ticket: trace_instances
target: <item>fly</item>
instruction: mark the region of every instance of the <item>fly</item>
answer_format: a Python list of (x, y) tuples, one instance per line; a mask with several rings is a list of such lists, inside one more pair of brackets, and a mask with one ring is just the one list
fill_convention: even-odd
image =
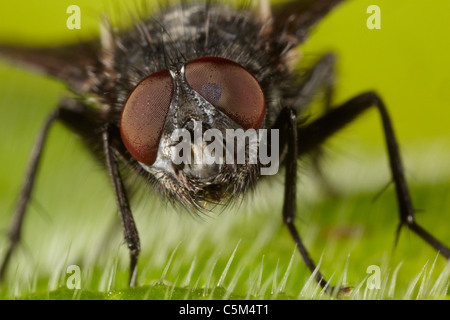
[[(253, 140), (255, 151), (261, 151), (264, 146), (271, 147), (273, 159), (285, 168), (284, 203), (281, 211), (283, 221), (307, 267), (315, 274), (315, 280), (328, 291), (333, 290), (310, 256), (295, 226), (296, 206), (297, 162), (315, 151), (329, 138), (371, 107), (375, 107), (380, 114), (399, 211), (398, 239), (402, 227), (409, 228), (446, 258), (450, 260), (450, 249), (417, 224), (394, 130), (386, 107), (379, 95), (373, 92), (365, 92), (338, 106), (331, 106), (335, 61), (334, 54), (323, 55), (306, 73), (300, 75), (292, 69), (292, 59), (297, 49), (306, 39), (311, 29), (343, 0), (293, 0), (272, 5), (261, 0), (256, 8), (247, 7), (235, 8), (218, 1), (192, 2), (164, 6), (156, 15), (137, 21), (133, 29), (126, 31), (116, 31), (107, 25), (102, 28), (100, 39), (52, 48), (33, 49), (24, 47), (0, 46), (0, 54), (11, 61), (43, 72), (64, 82), (73, 94), (62, 99), (43, 125), (33, 149), (24, 185), (20, 193), (8, 234), (9, 246), (1, 262), (0, 277), (4, 279), (9, 261), (19, 242), (23, 223), (49, 128), (57, 120), (82, 138), (87, 148), (109, 173), (122, 223), (124, 237), (130, 253), (130, 286), (136, 286), (138, 260), (141, 245), (129, 201), (130, 185), (123, 179), (124, 175), (137, 175), (164, 195), (167, 200), (190, 211), (207, 211), (218, 205), (225, 205), (241, 197), (255, 186), (270, 162), (259, 153), (251, 162), (252, 142), (245, 149), (229, 149), (224, 136), (228, 129), (245, 134), (244, 140), (251, 140), (251, 132), (261, 132), (265, 138)], [(313, 96), (319, 89), (326, 89), (326, 112), (315, 121), (303, 122)], [(211, 161), (188, 161), (208, 153)], [(239, 163), (239, 151), (244, 152)]]

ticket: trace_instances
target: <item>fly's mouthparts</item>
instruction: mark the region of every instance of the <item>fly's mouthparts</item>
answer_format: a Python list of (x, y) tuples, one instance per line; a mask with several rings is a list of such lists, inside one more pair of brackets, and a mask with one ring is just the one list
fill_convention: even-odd
[[(220, 173), (223, 164), (230, 165), (261, 165), (261, 175), (272, 175), (278, 173), (279, 161), (279, 138), (278, 129), (272, 129), (269, 136), (266, 129), (249, 129), (245, 130), (241, 129), (226, 129), (224, 135), (221, 130), (213, 128), (205, 130), (201, 121), (193, 121), (191, 125), (181, 129), (175, 129), (172, 133), (171, 140), (179, 142), (175, 144), (171, 144), (171, 161), (176, 165), (185, 164), (184, 170), (196, 176), (204, 177)], [(270, 146), (270, 156), (268, 151)]]

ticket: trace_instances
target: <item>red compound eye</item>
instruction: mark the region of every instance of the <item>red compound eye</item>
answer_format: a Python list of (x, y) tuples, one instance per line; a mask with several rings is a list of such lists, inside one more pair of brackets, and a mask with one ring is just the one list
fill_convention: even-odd
[(185, 77), (190, 86), (207, 100), (207, 101), (220, 110), (245, 129), (258, 129), (261, 125), (265, 115), (265, 104), (264, 95), (260, 85), (256, 78), (242, 66), (232, 61), (223, 58), (213, 57), (204, 57), (192, 61), (187, 64), (185, 70)]
[(122, 111), (120, 127), (121, 135), (123, 142), (130, 153), (135, 159), (145, 164), (150, 165), (155, 161), (162, 132), (164, 125), (174, 92), (174, 86), (172, 77), (168, 71), (158, 71), (141, 80), (129, 95), (125, 103)]

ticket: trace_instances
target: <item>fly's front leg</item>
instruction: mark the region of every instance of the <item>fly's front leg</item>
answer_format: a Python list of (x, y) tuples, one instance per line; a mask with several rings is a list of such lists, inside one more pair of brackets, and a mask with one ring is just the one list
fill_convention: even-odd
[(101, 137), (98, 136), (98, 123), (97, 116), (85, 106), (76, 100), (69, 98), (64, 98), (59, 104), (58, 108), (49, 115), (39, 133), (33, 148), (31, 154), (27, 171), (15, 208), (13, 217), (8, 232), (9, 245), (3, 258), (0, 262), (0, 282), (4, 280), (8, 265), (15, 250), (20, 242), (22, 230), (29, 202), (30, 202), (45, 142), (47, 138), (52, 124), (56, 121), (62, 122), (74, 132), (86, 137), (90, 137), (90, 149), (94, 154), (101, 144)]
[[(291, 236), (299, 251), (305, 264), (315, 276), (317, 283), (331, 294), (334, 290), (325, 279), (318, 269), (316, 271), (316, 266), (303, 243), (295, 225), (296, 209), (297, 161), (298, 163), (298, 147), (297, 116), (295, 110), (287, 108), (282, 110), (276, 122), (277, 127), (281, 129), (280, 141), (286, 145), (287, 149), (286, 158), (284, 162), (286, 167), (285, 176), (285, 185), (283, 207), (282, 214), (284, 223), (287, 227)], [(346, 287), (339, 292), (345, 294), (349, 292)]]
[[(296, 195), (298, 150), (297, 143), (297, 116), (294, 110), (285, 108), (283, 116), (285, 117), (286, 125), (287, 152), (285, 178), (285, 185), (283, 207), (282, 213), (283, 221), (286, 225), (307, 267), (314, 273), (316, 266), (306, 249), (295, 226), (296, 208)], [(328, 284), (320, 272), (316, 272), (316, 280), (323, 288)]]
[(27, 208), (31, 198), (37, 172), (45, 142), (48, 136), (49, 130), (52, 124), (58, 119), (60, 114), (59, 109), (57, 109), (47, 118), (37, 138), (33, 148), (29, 162), (28, 168), (23, 185), (18, 197), (13, 216), (8, 232), (9, 245), (1, 262), (0, 271), (0, 283), (4, 279), (8, 264), (12, 255), (20, 241), (22, 229)]
[(24, 223), (27, 207), (30, 201), (45, 141), (46, 141), (51, 125), (57, 120), (61, 122), (65, 125), (73, 132), (83, 137), (87, 147), (97, 159), (103, 163), (107, 163), (108, 169), (113, 181), (113, 184), (119, 206), (127, 244), (131, 251), (131, 264), (130, 285), (136, 284), (136, 273), (137, 259), (140, 248), (138, 234), (132, 217), (124, 187), (121, 180), (114, 155), (114, 151), (110, 144), (109, 135), (107, 131), (102, 130), (101, 120), (101, 116), (94, 110), (73, 99), (66, 98), (61, 101), (58, 107), (47, 119), (37, 139), (32, 152), (26, 176), (20, 193), (18, 199), (8, 233), (9, 244), (0, 266), (0, 281), (4, 279), (8, 265), (15, 250), (20, 241), (22, 228)]
[(137, 272), (137, 265), (140, 248), (140, 242), (137, 229), (131, 211), (128, 198), (126, 192), (119, 170), (113, 147), (111, 145), (111, 135), (109, 126), (105, 125), (102, 135), (103, 139), (103, 144), (107, 167), (111, 178), (116, 198), (116, 200), (120, 213), (125, 240), (130, 251), (130, 269), (129, 286), (136, 286)]
[(400, 223), (397, 229), (396, 238), (395, 242), (397, 243), (400, 233), (401, 227), (406, 226), (434, 248), (447, 259), (450, 259), (450, 249), (417, 224), (411, 199), (405, 176), (398, 145), (390, 118), (386, 108), (384, 104), (378, 95), (372, 92), (368, 92), (360, 95), (350, 100), (339, 107), (331, 109), (328, 113), (307, 126), (298, 129), (298, 134), (300, 138), (298, 141), (298, 155), (301, 156), (313, 150), (336, 132), (354, 120), (358, 116), (370, 107), (375, 106), (378, 110), (381, 117), (389, 159), (390, 169), (395, 186), (397, 200), (400, 218)]

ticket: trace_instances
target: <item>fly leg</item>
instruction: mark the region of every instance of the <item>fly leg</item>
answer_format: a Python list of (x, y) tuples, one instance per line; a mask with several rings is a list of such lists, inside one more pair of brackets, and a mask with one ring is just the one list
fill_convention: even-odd
[(61, 119), (65, 125), (69, 127), (74, 132), (83, 137), (87, 147), (94, 154), (96, 159), (103, 165), (105, 165), (111, 179), (116, 201), (119, 211), (124, 237), (130, 252), (130, 267), (129, 286), (136, 286), (138, 257), (140, 250), (140, 242), (138, 233), (130, 207), (126, 189), (119, 170), (118, 163), (118, 159), (123, 153), (123, 146), (119, 144), (113, 144), (114, 139), (118, 134), (118, 128), (112, 125), (103, 125), (104, 121), (101, 115), (97, 114), (91, 109), (73, 100), (68, 100), (65, 104), (65, 108), (61, 110)]
[(13, 254), (20, 240), (27, 207), (31, 198), (37, 172), (45, 142), (51, 126), (56, 120), (60, 121), (64, 124), (73, 132), (83, 137), (87, 147), (100, 162), (106, 164), (112, 180), (117, 202), (119, 205), (125, 237), (125, 239), (130, 250), (130, 277), (129, 282), (131, 286), (136, 285), (137, 265), (137, 260), (140, 249), (139, 238), (130, 209), (127, 196), (120, 175), (117, 164), (116, 158), (114, 153), (116, 148), (111, 145), (110, 140), (110, 131), (100, 125), (102, 123), (101, 115), (95, 111), (73, 99), (67, 98), (62, 100), (59, 106), (47, 119), (39, 134), (31, 154), (28, 168), (22, 188), (20, 192), (11, 223), (8, 232), (9, 245), (3, 258), (0, 262), (0, 282), (4, 280), (7, 268)]
[(0, 266), (0, 282), (4, 281), (5, 274), (12, 255), (20, 241), (22, 229), (27, 208), (31, 198), (37, 172), (45, 142), (52, 124), (59, 118), (59, 109), (57, 109), (48, 116), (37, 138), (31, 153), (27, 172), (15, 207), (13, 217), (8, 232), (9, 245), (4, 256)]
[(118, 163), (118, 156), (123, 154), (123, 146), (119, 144), (113, 144), (114, 139), (118, 134), (118, 128), (112, 125), (103, 125), (104, 121), (101, 114), (97, 114), (91, 109), (73, 100), (68, 100), (65, 104), (65, 108), (61, 110), (61, 121), (74, 132), (83, 137), (87, 147), (101, 164), (105, 165), (110, 176), (121, 220), (124, 237), (130, 252), (130, 267), (129, 286), (135, 286), (137, 277), (137, 265), (140, 248), (140, 242), (138, 233), (130, 207), (126, 189), (119, 170)]
[(300, 138), (297, 142), (298, 152), (299, 157), (313, 150), (324, 142), (328, 138), (354, 120), (359, 115), (372, 106), (376, 107), (381, 117), (385, 139), (389, 160), (390, 169), (395, 186), (400, 222), (396, 232), (395, 243), (397, 243), (402, 227), (406, 226), (436, 250), (447, 259), (450, 259), (450, 249), (415, 222), (415, 215), (409, 191), (406, 181), (398, 145), (390, 118), (386, 108), (383, 102), (377, 94), (372, 92), (366, 92), (350, 100), (339, 107), (332, 109), (327, 113), (307, 126), (299, 128), (297, 133)]
[(133, 287), (136, 285), (137, 273), (137, 265), (140, 248), (140, 242), (138, 232), (133, 218), (125, 188), (119, 170), (114, 149), (111, 145), (110, 136), (111, 138), (109, 126), (105, 125), (103, 132), (103, 139), (104, 153), (106, 158), (106, 162), (113, 186), (116, 198), (116, 200), (120, 213), (125, 240), (130, 252), (130, 270), (129, 285)]
[[(304, 245), (302, 240), (295, 225), (295, 219), (297, 210), (296, 205), (297, 166), (298, 158), (298, 139), (297, 116), (295, 110), (288, 108), (283, 109), (276, 122), (276, 126), (281, 128), (280, 137), (280, 141), (284, 142), (287, 149), (286, 159), (284, 161), (286, 167), (285, 176), (285, 185), (283, 206), (282, 213), (283, 221), (287, 228), (300, 253), (305, 264), (315, 276), (316, 282), (329, 293), (333, 293), (335, 288), (329, 285), (322, 274), (317, 269), (315, 264)], [(344, 294), (348, 293), (348, 288), (340, 288), (339, 292)]]

